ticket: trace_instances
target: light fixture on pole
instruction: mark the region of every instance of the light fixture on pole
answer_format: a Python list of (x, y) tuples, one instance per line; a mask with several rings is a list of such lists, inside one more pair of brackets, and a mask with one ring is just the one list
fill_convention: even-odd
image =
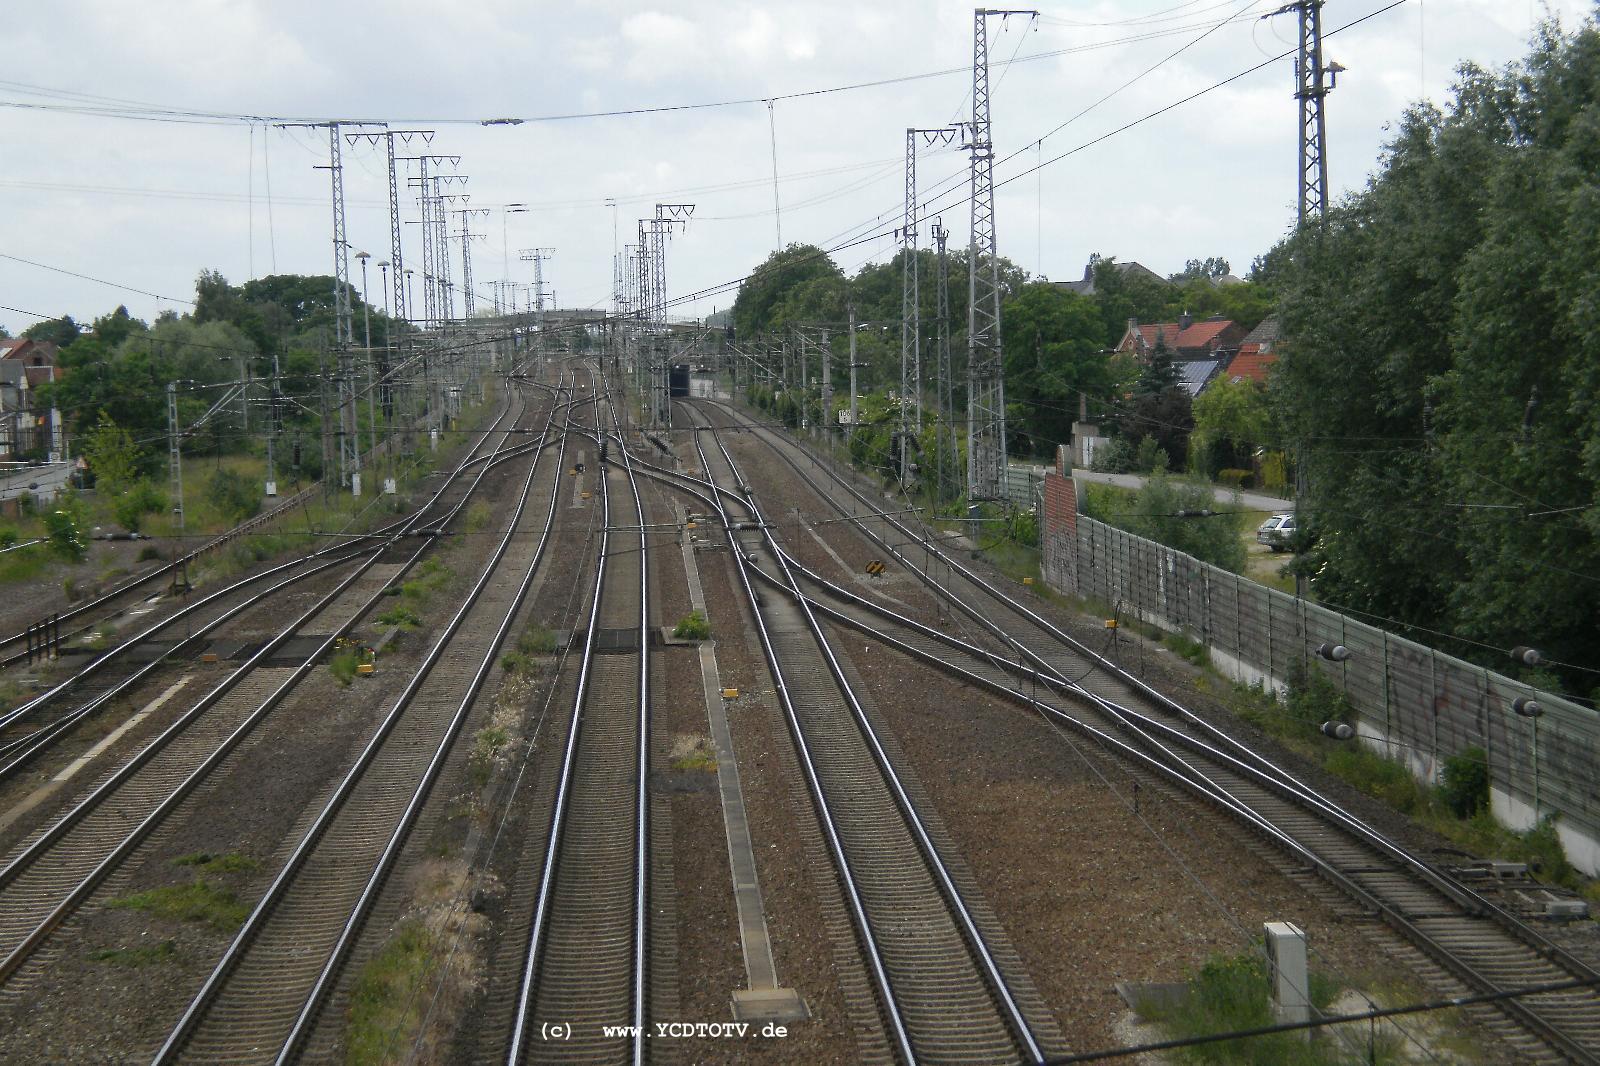
[[(509, 281), (509, 258), (507, 225), (509, 213), (527, 213), (529, 210), (525, 204), (519, 203), (509, 203), (502, 206), (502, 285)], [(497, 313), (503, 313), (499, 304), (497, 299)]]
[(366, 357), (367, 390), (369, 413), (369, 445), (368, 464), (372, 465), (376, 463), (377, 447), (377, 422), (374, 397), (373, 354), (370, 329), (370, 302), (368, 298), (368, 284), (367, 263), (371, 256), (364, 251), (357, 251), (356, 256), (360, 264), (362, 279), (362, 296), (364, 331), (364, 346)]
[(385, 401), (383, 406), (385, 419), (388, 423), (387, 474), (383, 482), (383, 490), (386, 495), (396, 494), (396, 483), (394, 475), (394, 456), (392, 383), (388, 380), (391, 369), (389, 361), (392, 350), (392, 322), (389, 305), (389, 261), (385, 260), (378, 264), (382, 273), (385, 304), (384, 309), (384, 358), (381, 368), (381, 387)]

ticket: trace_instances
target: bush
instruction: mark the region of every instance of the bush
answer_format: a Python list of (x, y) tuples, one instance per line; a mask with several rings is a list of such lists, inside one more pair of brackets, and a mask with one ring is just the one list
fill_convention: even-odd
[(262, 497), (261, 492), (254, 480), (234, 470), (223, 468), (215, 471), (208, 481), (205, 492), (206, 500), (224, 520), (232, 524), (237, 524), (255, 515), (260, 509)]
[(1439, 797), (1455, 816), (1467, 820), (1487, 808), (1489, 799), (1489, 779), (1486, 750), (1474, 745), (1447, 759), (1444, 764)]
[(137, 557), (137, 562), (142, 562), (154, 560), (159, 561), (165, 559), (160, 549), (154, 545), (145, 545), (140, 550)]
[(1287, 704), (1290, 716), (1311, 731), (1318, 731), (1323, 723), (1331, 721), (1345, 721), (1354, 717), (1354, 710), (1339, 687), (1321, 670), (1315, 666), (1307, 667), (1301, 663), (1296, 663), (1289, 676)]
[(166, 499), (148, 479), (140, 479), (116, 497), (112, 503), (112, 513), (119, 525), (132, 533), (140, 530), (144, 516), (151, 513), (165, 511), (167, 504)]
[(1136, 470), (1136, 457), (1132, 447), (1125, 438), (1114, 438), (1096, 448), (1091, 465), (1091, 470), (1103, 473), (1128, 473)]
[[(1135, 497), (1127, 515), (1112, 519), (1112, 524), (1234, 573), (1242, 572), (1246, 561), (1246, 551), (1242, 538), (1241, 513), (1236, 505), (1218, 506), (1209, 486), (1192, 484), (1157, 476), (1151, 478)], [(1213, 512), (1202, 517), (1201, 511)]]
[(420, 627), (422, 623), (421, 618), (409, 608), (403, 605), (398, 605), (376, 616), (375, 622), (381, 626), (405, 629), (411, 629)]
[(1253, 472), (1247, 469), (1225, 468), (1218, 471), (1217, 478), (1218, 482), (1226, 486), (1236, 489), (1248, 488), (1253, 485)]
[(0, 527), (0, 548), (8, 548), (13, 546), (19, 541), (19, 535), (17, 530), (13, 527), (5, 526), (7, 527)]
[(88, 540), (79, 525), (75, 516), (66, 510), (55, 510), (45, 516), (46, 535), (52, 550), (60, 557), (72, 562), (81, 562), (88, 554)]
[(691, 640), (704, 640), (710, 638), (710, 630), (708, 621), (700, 610), (694, 610), (678, 622), (673, 632), (673, 636), (678, 639)]
[(1037, 548), (1040, 543), (1040, 537), (1038, 517), (1033, 511), (1011, 511), (1006, 518), (1006, 531), (1009, 538), (1024, 546)]
[(1162, 449), (1154, 436), (1146, 436), (1140, 440), (1135, 453), (1135, 468), (1137, 472), (1160, 475), (1168, 471), (1170, 467), (1170, 458), (1166, 451)]

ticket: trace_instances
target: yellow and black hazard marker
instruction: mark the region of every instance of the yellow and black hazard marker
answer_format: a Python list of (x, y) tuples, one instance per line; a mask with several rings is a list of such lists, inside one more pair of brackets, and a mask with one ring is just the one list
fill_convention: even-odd
[(867, 574), (874, 576), (881, 575), (885, 569), (885, 565), (883, 561), (879, 560), (873, 560), (866, 564), (865, 570)]

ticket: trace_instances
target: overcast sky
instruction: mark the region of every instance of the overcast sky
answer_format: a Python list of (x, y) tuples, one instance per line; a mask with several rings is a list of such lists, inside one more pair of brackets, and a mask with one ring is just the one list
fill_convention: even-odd
[[(970, 118), (972, 5), (878, 0), (661, 4), (484, 0), (467, 7), (415, 2), (58, 0), (9, 6), (0, 106), (0, 257), (0, 323), (16, 333), (44, 314), (89, 319), (124, 302), (139, 318), (185, 307), (200, 269), (217, 269), (234, 282), (271, 273), (332, 273), (326, 131), (275, 127), (281, 118), (388, 121), (395, 128), (438, 130), (427, 151), (460, 156), (471, 206), (493, 210), (472, 220), (474, 287), (486, 295), (497, 278), (532, 281), (518, 248), (552, 247), (546, 278), (561, 306), (607, 306), (611, 293), (614, 201), (621, 244), (658, 202), (695, 204), (693, 220), (668, 248), (668, 293), (675, 298), (738, 279), (784, 241), (832, 245), (873, 232), (886, 236), (836, 253), (845, 271), (892, 256), (902, 194), (904, 130)], [(1296, 112), (1288, 59), (1005, 184), (996, 203), (1000, 252), (1049, 279), (1077, 279), (1094, 251), (1174, 273), (1188, 257), (1225, 256), (1239, 275), (1286, 231), (1294, 213)], [(1293, 47), (1293, 15), (1260, 21), (1280, 0), (1076, 0), (1043, 4), (1041, 19), (989, 20), (997, 182), (1064, 153)], [(1495, 67), (1523, 54), (1535, 23), (1549, 12), (1571, 27), (1594, 9), (1582, 0), (1410, 0), (1326, 41), (1327, 57), (1347, 67), (1327, 105), (1331, 183), (1337, 193), (1360, 187), (1375, 167), (1390, 124), (1418, 98), (1444, 99), (1460, 61)], [(378, 262), (390, 253), (382, 147), (345, 147), (349, 240)], [(923, 153), (920, 186), (959, 245), (969, 237), (964, 154), (948, 147)], [(1325, 34), (1382, 8), (1391, 0), (1327, 0)], [(540, 118), (724, 101), (752, 102), (618, 117)], [(72, 113), (82, 102), (131, 104), (132, 119)], [(160, 120), (147, 107), (263, 119)], [(699, 315), (732, 302), (731, 290), (672, 310)], [(878, 86), (784, 98), (789, 95), (931, 73)], [(417, 227), (407, 226), (405, 257), (418, 262)], [(774, 217), (773, 125), (782, 213)], [(125, 288), (73, 278), (17, 259), (90, 276)], [(526, 118), (522, 125), (480, 125), (499, 117)]]

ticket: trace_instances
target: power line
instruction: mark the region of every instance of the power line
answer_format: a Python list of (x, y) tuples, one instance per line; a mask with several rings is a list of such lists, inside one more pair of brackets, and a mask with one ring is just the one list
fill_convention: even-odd
[(163, 295), (99, 278), (0, 252), (0, 258), (108, 286), (158, 299), (195, 306), (195, 301)]
[[(508, 126), (689, 112), (813, 98), (971, 73), (968, 65), (785, 93), (769, 93), (693, 103), (521, 116), (448, 116), (440, 117), (392, 116), (361, 119), (338, 117), (341, 122), (377, 125), (392, 123), (441, 125)], [(0, 107), (142, 121), (221, 125), (247, 123), (323, 123), (334, 120), (328, 116), (287, 116), (218, 111), (96, 97), (21, 82), (0, 81), (1, 89), (60, 100), (52, 104), (0, 99)], [(1030, 63), (1178, 35), (1208, 25), (1204, 23), (1157, 30), (1019, 56), (996, 66)]]

